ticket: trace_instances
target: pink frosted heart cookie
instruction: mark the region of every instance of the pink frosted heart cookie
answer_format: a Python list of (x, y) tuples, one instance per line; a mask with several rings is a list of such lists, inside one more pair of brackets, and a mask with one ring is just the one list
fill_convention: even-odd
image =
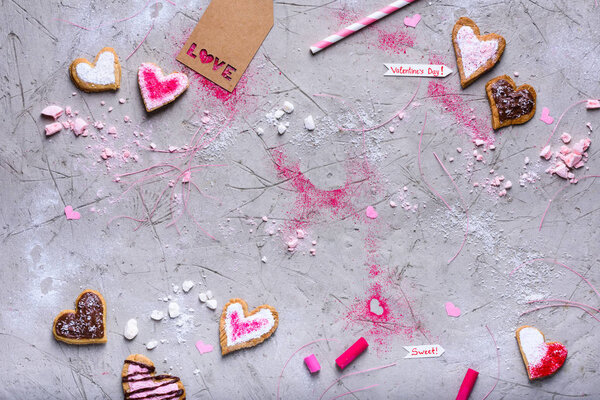
[(118, 57), (114, 49), (109, 47), (105, 47), (98, 52), (93, 63), (84, 58), (77, 58), (71, 64), (69, 69), (71, 77), (76, 86), (82, 90), (88, 92), (97, 92), (111, 90), (116, 90), (120, 87), (121, 73), (121, 68)]
[(498, 34), (492, 33), (485, 35), (480, 35), (479, 27), (470, 19), (466, 17), (461, 17), (456, 23), (452, 32), (452, 39), (455, 51), (461, 84), (464, 89), (472, 83), (484, 73), (492, 68), (499, 60), (505, 48), (506, 43), (504, 38)]
[(136, 399), (140, 400), (144, 399), (159, 400), (186, 400), (186, 395), (185, 389), (181, 381), (178, 377), (170, 375), (156, 375), (154, 363), (145, 356), (138, 354), (131, 354), (125, 360), (121, 375), (122, 385), (125, 399)]
[(172, 102), (188, 88), (189, 84), (187, 76), (182, 73), (175, 72), (165, 76), (160, 67), (152, 63), (144, 63), (140, 65), (138, 72), (138, 79), (140, 90), (146, 110), (150, 112)]
[(564, 363), (568, 353), (566, 348), (561, 342), (546, 342), (543, 333), (536, 328), (531, 326), (520, 326), (516, 332), (516, 336), (521, 354), (523, 358), (529, 379), (534, 380), (544, 378), (553, 375)]
[(243, 299), (232, 299), (224, 306), (220, 321), (220, 342), (222, 351), (222, 355), (241, 349), (255, 346), (261, 343), (272, 335), (278, 326), (278, 313), (274, 308), (268, 305), (262, 305), (249, 312), (247, 304)]

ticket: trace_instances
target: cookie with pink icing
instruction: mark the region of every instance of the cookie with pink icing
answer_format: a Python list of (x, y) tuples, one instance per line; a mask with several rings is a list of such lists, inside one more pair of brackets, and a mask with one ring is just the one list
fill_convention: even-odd
[(168, 75), (164, 75), (160, 67), (152, 63), (144, 63), (140, 65), (138, 72), (138, 81), (140, 90), (146, 110), (149, 112), (153, 111), (170, 103), (177, 99), (188, 88), (189, 84), (188, 78), (184, 73), (174, 72)]
[(277, 311), (271, 305), (262, 305), (249, 312), (247, 304), (244, 300), (237, 298), (231, 300), (224, 306), (220, 321), (220, 340), (222, 355), (241, 349), (255, 346), (261, 343), (271, 336), (277, 328), (279, 320)]
[(518, 328), (516, 332), (516, 336), (521, 354), (525, 364), (527, 373), (530, 380), (534, 380), (544, 378), (552, 375), (557, 372), (564, 363), (568, 353), (566, 348), (561, 342), (546, 342), (544, 334), (535, 327), (525, 325)]
[(465, 88), (490, 69), (499, 61), (505, 48), (506, 43), (504, 38), (496, 33), (492, 33), (485, 35), (480, 35), (479, 27), (470, 19), (466, 17), (461, 17), (454, 26), (452, 33), (452, 38), (462, 87)]
[(73, 61), (69, 68), (71, 78), (78, 88), (87, 92), (97, 92), (111, 90), (116, 90), (120, 87), (121, 75), (121, 67), (118, 56), (113, 48), (105, 47), (98, 52), (93, 63), (84, 58), (78, 58)]
[(144, 400), (148, 399), (155, 400), (185, 400), (186, 396), (185, 389), (179, 378), (171, 375), (155, 375), (155, 368), (153, 362), (145, 356), (138, 354), (133, 354), (128, 356), (124, 362), (122, 373), (122, 385), (125, 399), (131, 399)]

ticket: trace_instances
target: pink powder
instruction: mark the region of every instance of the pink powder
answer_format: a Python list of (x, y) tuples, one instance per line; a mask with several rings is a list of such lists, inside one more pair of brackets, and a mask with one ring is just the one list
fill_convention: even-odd
[[(362, 31), (367, 31), (366, 35), (373, 35), (376, 31), (377, 37), (375, 46), (381, 50), (393, 55), (400, 54), (406, 54), (407, 48), (412, 48), (415, 44), (415, 36), (407, 30), (401, 29), (397, 29), (394, 31), (389, 31), (382, 28), (382, 23), (369, 26)], [(368, 14), (371, 10), (350, 10), (346, 7), (335, 11), (334, 15), (338, 22), (338, 28), (341, 29), (356, 22), (362, 17)], [(375, 43), (375, 39), (370, 37), (368, 43)]]
[(488, 146), (493, 144), (495, 141), (489, 120), (483, 121), (471, 112), (470, 108), (460, 95), (448, 89), (446, 85), (437, 81), (432, 80), (428, 86), (428, 96), (432, 98), (437, 102), (443, 106), (445, 111), (453, 114), (454, 118), (471, 138), (472, 141), (479, 140), (483, 140)]
[(380, 266), (376, 264), (374, 264), (370, 266), (369, 275), (372, 278), (374, 278), (378, 276), (382, 273), (382, 270)]
[[(432, 98), (441, 105), (443, 106), (444, 110), (452, 114), (455, 120), (470, 137), (473, 142), (477, 140), (483, 140), (488, 146), (493, 144), (495, 141), (489, 117), (483, 118), (476, 116), (473, 112), (471, 108), (456, 90), (448, 88), (445, 84), (438, 80), (431, 80), (428, 86), (428, 96)], [(430, 56), (429, 63), (447, 65), (440, 57), (434, 56)]]
[(331, 190), (322, 190), (315, 187), (310, 180), (301, 171), (298, 163), (292, 164), (289, 163), (286, 156), (281, 149), (277, 148), (272, 151), (276, 170), (281, 177), (287, 179), (297, 194), (293, 210), (289, 212), (290, 218), (286, 227), (288, 231), (293, 232), (307, 226), (309, 222), (324, 211), (329, 211), (333, 217), (342, 214), (356, 214), (350, 202), (353, 193), (350, 189), (350, 183), (347, 181), (342, 188)]
[(398, 29), (394, 32), (389, 32), (379, 29), (378, 30), (378, 47), (383, 50), (391, 54), (406, 54), (407, 48), (412, 48), (414, 45), (414, 36), (410, 34), (406, 31)]
[[(354, 302), (350, 307), (345, 319), (349, 327), (357, 325), (367, 330), (365, 336), (377, 345), (378, 351), (387, 351), (391, 350), (390, 344), (392, 337), (400, 335), (407, 339), (412, 339), (414, 335), (415, 331), (419, 329), (415, 324), (406, 323), (401, 306), (401, 302), (388, 295), (382, 293), (389, 291), (390, 282), (377, 282), (371, 284), (368, 289), (365, 298), (355, 298)], [(376, 299), (383, 311), (380, 315), (371, 311), (371, 301)]]

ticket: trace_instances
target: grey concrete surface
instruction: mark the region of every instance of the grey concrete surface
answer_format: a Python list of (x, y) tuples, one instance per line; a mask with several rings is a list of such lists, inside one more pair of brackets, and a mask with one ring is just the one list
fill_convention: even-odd
[[(121, 399), (120, 373), (123, 361), (130, 353), (141, 353), (153, 359), (159, 371), (180, 376), (190, 399), (275, 399), (278, 379), (286, 360), (303, 344), (318, 339), (338, 339), (309, 346), (291, 359), (281, 381), (281, 399), (316, 399), (342, 374), (394, 363), (392, 368), (347, 377), (328, 391), (325, 399), (375, 384), (379, 385), (346, 397), (364, 399), (454, 399), (467, 367), (481, 372), (471, 398), (482, 398), (500, 377), (491, 399), (529, 399), (600, 398), (597, 320), (578, 308), (557, 307), (520, 315), (532, 307), (528, 300), (558, 298), (599, 306), (599, 298), (579, 276), (549, 262), (535, 262), (510, 275), (511, 270), (530, 259), (547, 258), (569, 265), (596, 286), (600, 285), (598, 186), (592, 177), (567, 188), (555, 200), (540, 232), (537, 228), (548, 201), (567, 182), (543, 172), (550, 165), (537, 155), (553, 129), (539, 120), (543, 106), (556, 118), (574, 101), (600, 97), (599, 61), (600, 9), (593, 1), (421, 1), (313, 57), (307, 46), (386, 3), (374, 0), (275, 1), (275, 25), (246, 72), (247, 79), (233, 98), (223, 102), (195, 76), (188, 91), (172, 105), (151, 115), (144, 112), (135, 75), (140, 62), (153, 61), (167, 71), (184, 70), (174, 58), (209, 1), (144, 2), (109, 1), (105, 2), (7, 0), (2, 2), (1, 47), (2, 102), (0, 161), (1, 198), (0, 341), (1, 399)], [(517, 84), (530, 83), (538, 92), (538, 112), (532, 121), (494, 134), (496, 150), (483, 152), (485, 163), (474, 161), (470, 129), (427, 92), (431, 81), (423, 80), (403, 119), (364, 134), (337, 130), (378, 125), (408, 103), (420, 82), (413, 78), (383, 78), (384, 62), (426, 62), (435, 58), (456, 69), (450, 34), (454, 22), (463, 14), (475, 20), (484, 32), (497, 32), (506, 38), (508, 48), (496, 68), (462, 92), (456, 72), (442, 82), (450, 93), (456, 93), (484, 126), (491, 125), (484, 84), (495, 75), (519, 73)], [(258, 347), (221, 357), (218, 347), (219, 308), (233, 297), (245, 298), (251, 308), (266, 303), (278, 308), (281, 322), (274, 336)], [(202, 123), (206, 109), (212, 142), (194, 155), (192, 163), (215, 165), (193, 171), (192, 179), (205, 196), (180, 185), (172, 208), (164, 198), (153, 206), (174, 175), (165, 174), (125, 192), (136, 177), (115, 182), (115, 176), (169, 161), (181, 166), (183, 159), (147, 150), (151, 142), (161, 149), (184, 146)], [(75, 347), (53, 340), (51, 322), (59, 310), (72, 308), (77, 294), (86, 287), (101, 291), (108, 303), (107, 344)], [(563, 342), (570, 351), (566, 364), (553, 378), (529, 383), (514, 336), (515, 328), (526, 323), (540, 328), (550, 340)], [(78, 91), (68, 77), (69, 62), (80, 56), (91, 58), (104, 46), (114, 46), (122, 61), (123, 77), (120, 91), (89, 94)], [(277, 173), (274, 147), (285, 153), (287, 166), (297, 165), (318, 189), (331, 190), (349, 185), (339, 214), (320, 206), (302, 208), (301, 185)], [(558, 149), (560, 132), (567, 131), (576, 139), (591, 137), (588, 163), (576, 176), (595, 175), (600, 166), (596, 135), (600, 127), (600, 111), (587, 111), (581, 103), (566, 114), (551, 143)], [(49, 104), (73, 107), (81, 117), (106, 124), (103, 131), (90, 127), (90, 136), (77, 138), (68, 130), (46, 139), (40, 110)], [(375, 283), (380, 283), (393, 321), (372, 322), (362, 314)], [(370, 349), (342, 373), (334, 367), (334, 359), (361, 335), (371, 343)], [(403, 345), (439, 344), (447, 350), (441, 358), (404, 361)], [(450, 265), (446, 261), (459, 249), (467, 223), (459, 196), (432, 153), (440, 155), (469, 206), (469, 233), (463, 250)], [(290, 128), (280, 136), (267, 115), (288, 99), (296, 108), (282, 119)], [(184, 315), (158, 322), (149, 319), (154, 308), (166, 312), (168, 295), (182, 307)], [(285, 243), (297, 216), (301, 216), (306, 236), (291, 253)], [(418, 169), (418, 143), (426, 112), (421, 165), (427, 182), (448, 201), (451, 211), (425, 186)], [(473, 187), (500, 174), (514, 183), (504, 198), (496, 187)], [(211, 289), (220, 306), (213, 312), (197, 300), (199, 292)], [(133, 341), (124, 340), (123, 329), (129, 318), (137, 318), (140, 332)], [(323, 368), (311, 377), (301, 359), (315, 352)], [(418, 12), (424, 18), (415, 29), (403, 27), (403, 18)], [(444, 308), (446, 300), (463, 309), (460, 318), (447, 317)], [(214, 352), (201, 355), (193, 346), (198, 339), (215, 346)], [(81, 213), (81, 220), (67, 221), (62, 211), (69, 204)], [(192, 193), (177, 228), (167, 225), (184, 210), (181, 194)], [(306, 132), (302, 121), (309, 113), (315, 117), (316, 131)], [(197, 283), (188, 294), (173, 289), (189, 279)], [(99, 157), (106, 146), (118, 154), (107, 162)], [(380, 214), (375, 220), (364, 217), (369, 204)], [(409, 38), (399, 46), (384, 43), (389, 38)], [(345, 102), (315, 95), (323, 92), (345, 98)], [(125, 60), (153, 26), (140, 50)], [(117, 216), (124, 215), (151, 221), (140, 224)], [(373, 263), (384, 272), (373, 278), (369, 273)], [(144, 344), (158, 339), (158, 348), (148, 351)], [(137, 162), (121, 157), (125, 150), (138, 157)], [(105, 133), (109, 125), (118, 128), (116, 137)], [(499, 360), (486, 325), (498, 343)], [(80, 29), (64, 21), (70, 21), (91, 29)], [(531, 179), (520, 186), (523, 173)]]

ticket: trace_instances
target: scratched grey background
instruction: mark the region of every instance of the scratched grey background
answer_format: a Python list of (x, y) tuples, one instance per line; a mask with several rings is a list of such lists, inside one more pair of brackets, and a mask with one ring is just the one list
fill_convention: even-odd
[[(249, 80), (234, 118), (215, 142), (197, 155), (195, 162), (227, 165), (203, 169), (192, 177), (211, 199), (195, 194), (189, 208), (200, 225), (217, 239), (210, 239), (188, 218), (181, 218), (180, 232), (169, 226), (169, 204), (162, 202), (151, 222), (140, 226), (122, 219), (106, 225), (119, 214), (145, 218), (149, 209), (140, 200), (155, 201), (164, 181), (131, 191), (116, 202), (126, 186), (113, 182), (114, 176), (162, 162), (165, 156), (133, 147), (134, 130), (147, 133), (141, 144), (155, 143), (161, 148), (188, 143), (206, 109), (215, 125), (222, 125), (231, 110), (197, 88), (197, 80), (177, 103), (150, 116), (144, 111), (135, 79), (138, 64), (153, 60), (168, 71), (181, 69), (174, 56), (207, 5), (207, 1), (152, 2), (132, 20), (111, 23), (139, 11), (146, 2), (108, 1), (104, 2), (3, 0), (0, 29), (2, 108), (0, 131), (1, 229), (0, 398), (57, 399), (121, 399), (120, 372), (125, 356), (138, 352), (150, 357), (160, 371), (180, 376), (190, 399), (275, 398), (279, 372), (294, 350), (313, 339), (333, 339), (302, 350), (288, 365), (281, 383), (281, 398), (317, 398), (341, 373), (334, 366), (334, 358), (362, 334), (373, 346), (344, 373), (398, 362), (395, 367), (347, 378), (327, 392), (326, 398), (379, 383), (349, 398), (452, 399), (468, 367), (481, 372), (471, 398), (482, 398), (494, 384), (499, 365), (486, 324), (498, 342), (500, 380), (490, 399), (600, 397), (598, 373), (598, 322), (577, 308), (547, 309), (520, 317), (531, 298), (565, 298), (599, 307), (599, 298), (576, 276), (548, 263), (535, 263), (510, 277), (508, 273), (522, 262), (543, 256), (566, 263), (600, 286), (598, 188), (592, 178), (571, 187), (558, 197), (539, 233), (537, 228), (548, 199), (566, 183), (543, 172), (548, 165), (537, 156), (552, 129), (536, 117), (525, 125), (503, 130), (496, 138), (497, 149), (469, 171), (474, 145), (449, 112), (427, 96), (426, 80), (402, 121), (394, 120), (394, 134), (385, 127), (369, 133), (364, 153), (359, 135), (337, 132), (337, 125), (359, 126), (354, 114), (335, 100), (311, 97), (320, 91), (345, 97), (369, 126), (381, 122), (408, 102), (419, 82), (413, 79), (384, 79), (382, 62), (426, 62), (433, 53), (455, 66), (449, 35), (455, 21), (464, 14), (474, 19), (484, 32), (496, 31), (506, 37), (508, 47), (496, 69), (463, 92), (478, 117), (489, 122), (489, 108), (483, 90), (487, 78), (515, 71), (537, 90), (539, 111), (545, 105), (556, 119), (574, 100), (600, 97), (599, 61), (600, 9), (591, 1), (420, 1), (313, 58), (307, 46), (341, 27), (340, 9), (362, 15), (383, 6), (385, 0), (275, 1), (275, 25), (248, 70)], [(352, 202), (357, 211), (374, 204), (380, 215), (376, 221), (317, 214), (295, 253), (288, 252), (280, 234), (268, 235), (268, 229), (283, 227), (296, 198), (293, 188), (277, 175), (267, 149), (281, 145), (318, 188), (333, 189), (345, 183), (348, 160), (365, 156), (377, 176), (378, 190), (365, 183)], [(408, 326), (419, 321), (427, 339), (415, 328), (411, 334), (391, 335), (379, 347), (367, 333), (369, 325), (348, 323), (345, 317), (357, 297), (364, 300), (369, 283), (365, 240), (368, 236), (378, 243), (376, 257), (394, 283), (386, 294), (398, 297), (401, 287), (413, 308), (414, 318), (401, 300), (394, 307)], [(218, 342), (218, 315), (199, 303), (197, 294), (211, 288), (221, 307), (230, 297), (244, 297), (251, 307), (268, 302), (279, 310), (281, 322), (273, 337), (260, 346), (221, 358)], [(59, 311), (70, 307), (83, 288), (99, 289), (108, 303), (108, 344), (76, 347), (54, 341), (50, 323)], [(562, 341), (570, 351), (565, 365), (553, 378), (529, 384), (514, 337), (516, 326), (534, 324), (551, 340)], [(78, 56), (92, 58), (103, 46), (114, 46), (123, 63), (122, 88), (116, 93), (85, 94), (77, 90), (68, 78), (67, 65)], [(77, 138), (65, 131), (45, 139), (40, 109), (55, 102), (120, 129), (117, 139)], [(600, 166), (596, 137), (600, 124), (600, 113), (578, 107), (568, 113), (557, 132), (569, 131), (577, 138), (588, 136), (586, 122), (592, 123), (589, 169), (576, 174), (596, 174)], [(445, 263), (460, 245), (466, 221), (458, 195), (432, 155), (433, 150), (443, 158), (469, 205), (470, 233), (464, 250), (452, 264)], [(415, 37), (406, 54), (391, 54), (377, 46), (377, 29), (406, 31)], [(140, 156), (138, 163), (117, 163), (108, 171), (98, 155), (105, 144), (119, 150), (129, 145)], [(430, 340), (445, 347), (446, 353), (439, 359), (403, 360), (403, 345), (426, 344)], [(485, 180), (492, 168), (515, 184), (504, 199), (472, 185)], [(423, 141), (423, 169), (428, 181), (452, 204), (452, 213), (423, 185), (417, 166), (418, 136), (427, 110), (428, 118)], [(289, 99), (296, 110), (283, 118), (291, 127), (280, 137), (265, 115)], [(166, 295), (180, 303), (185, 316), (157, 323), (148, 318), (152, 309), (167, 310)], [(310, 353), (316, 353), (323, 367), (318, 375), (310, 376), (301, 360)], [(137, 318), (141, 333), (131, 342), (122, 337), (127, 319)], [(423, 20), (413, 32), (402, 25), (403, 17), (419, 12)], [(446, 316), (443, 304), (451, 300), (464, 311), (457, 320)], [(388, 206), (389, 199), (401, 203), (400, 196), (420, 207), (414, 212)], [(193, 346), (198, 338), (215, 346), (215, 351), (201, 356)], [(62, 209), (71, 204), (83, 217), (78, 221), (66, 221)], [(308, 113), (314, 116), (318, 129), (308, 135), (301, 122)], [(188, 295), (172, 291), (187, 278), (197, 283)], [(525, 172), (539, 175), (535, 182), (519, 186), (519, 177)], [(443, 83), (459, 93), (458, 75), (452, 74)], [(136, 54), (125, 60), (153, 24), (153, 29)], [(145, 350), (146, 341), (163, 340), (155, 350)], [(82, 31), (64, 20), (85, 26), (101, 28)], [(316, 240), (316, 257), (309, 254), (311, 240)]]

